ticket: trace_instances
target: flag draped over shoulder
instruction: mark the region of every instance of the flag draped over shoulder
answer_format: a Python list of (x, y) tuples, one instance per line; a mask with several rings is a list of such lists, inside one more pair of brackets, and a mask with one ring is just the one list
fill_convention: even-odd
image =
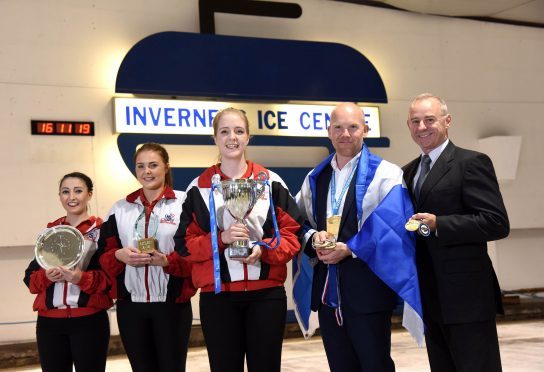
[[(414, 213), (408, 191), (404, 185), (400, 168), (369, 152), (364, 145), (359, 160), (355, 183), (355, 198), (358, 215), (359, 230), (357, 234), (345, 242), (355, 255), (366, 263), (372, 271), (404, 300), (403, 324), (419, 345), (423, 345), (424, 340), (423, 331), (422, 308), (415, 259), (415, 238), (414, 233), (406, 231), (404, 224)], [(311, 337), (318, 325), (313, 321), (310, 305), (312, 270), (307, 256), (302, 251), (294, 262), (294, 276), (293, 291), (296, 315), (305, 337)], [(333, 154), (320, 164), (309, 174), (308, 179), (312, 197), (308, 218), (315, 229), (315, 189), (318, 176), (331, 160)]]
[(293, 298), (295, 306), (295, 314), (304, 337), (307, 339), (311, 337), (319, 326), (317, 317), (317, 313), (311, 310), (312, 277), (313, 275), (313, 265), (311, 265), (309, 257), (301, 251), (298, 255), (293, 258)]
[[(303, 217), (307, 218), (310, 226), (306, 225), (304, 227), (306, 233), (304, 238), (303, 247), (298, 255), (293, 258), (293, 299), (295, 306), (294, 311), (301, 330), (305, 338), (310, 338), (319, 326), (317, 317), (317, 313), (311, 310), (311, 296), (312, 288), (313, 266), (310, 262), (310, 258), (304, 253), (304, 247), (306, 242), (316, 226), (315, 206), (316, 184), (318, 176), (331, 161), (335, 153), (333, 153), (311, 171), (308, 176), (311, 193), (311, 202), (308, 208), (304, 208), (309, 214)], [(297, 205), (299, 199), (301, 192), (297, 196)]]

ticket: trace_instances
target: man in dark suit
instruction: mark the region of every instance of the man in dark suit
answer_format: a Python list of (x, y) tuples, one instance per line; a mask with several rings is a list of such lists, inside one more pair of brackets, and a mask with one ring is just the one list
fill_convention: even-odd
[[(307, 175), (296, 201), (309, 223), (303, 246), (307, 255), (314, 258), (311, 304), (311, 309), (318, 312), (319, 324), (330, 368), (334, 372), (368, 371), (373, 372), (387, 372), (396, 370), (390, 356), (391, 338), (391, 315), (396, 303), (396, 293), (375, 274), (360, 255), (366, 243), (374, 253), (379, 241), (380, 249), (391, 252), (404, 245), (403, 241), (393, 238), (403, 235), (406, 218), (403, 197), (407, 204), (411, 204), (407, 190), (402, 185), (402, 172), (400, 168), (370, 153), (363, 143), (368, 131), (362, 110), (354, 103), (341, 103), (333, 110), (328, 131), (329, 137), (336, 151)], [(401, 235), (391, 234), (392, 228), (389, 224), (382, 230), (390, 236), (382, 237), (382, 233), (366, 230), (368, 225), (376, 226), (373, 221), (382, 202), (387, 205), (390, 216), (399, 217)], [(405, 262), (408, 267), (412, 261), (415, 277), (415, 259), (407, 260), (404, 256), (398, 259)], [(387, 253), (377, 253), (374, 261), (386, 259)], [(335, 243), (331, 235), (338, 237)], [(327, 241), (333, 242), (326, 246)], [(383, 201), (389, 195), (390, 199)]]
[(445, 102), (441, 98), (426, 93), (415, 98), (410, 106), (407, 124), (413, 140), (421, 149), (422, 155), (403, 167), (406, 184), (412, 195), (416, 213), (412, 219), (420, 220), (430, 227), (430, 236), (417, 236), (416, 256), (426, 329), (425, 336), (431, 370), (436, 372), (463, 371), (469, 372), (490, 371), (501, 371), (501, 364), (495, 319), (496, 313), (503, 313), (499, 284), (487, 251), (487, 242), (505, 238), (509, 233), (509, 222), (492, 163), (487, 155), (457, 147), (448, 138), (448, 129), (452, 121)]

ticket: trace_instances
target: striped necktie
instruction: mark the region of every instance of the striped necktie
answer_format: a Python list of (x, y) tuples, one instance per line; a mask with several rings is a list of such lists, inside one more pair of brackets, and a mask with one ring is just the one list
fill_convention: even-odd
[(429, 156), (425, 154), (422, 158), (421, 163), (421, 169), (420, 174), (415, 187), (414, 193), (416, 200), (419, 200), (420, 192), (422, 185), (424, 182), (429, 172), (430, 168), (431, 160)]

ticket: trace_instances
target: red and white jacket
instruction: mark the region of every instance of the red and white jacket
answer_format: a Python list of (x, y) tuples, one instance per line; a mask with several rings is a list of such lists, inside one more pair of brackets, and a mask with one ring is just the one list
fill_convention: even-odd
[[(77, 266), (82, 270), (82, 276), (80, 281), (77, 285), (66, 282), (52, 282), (46, 277), (45, 270), (41, 268), (35, 259), (30, 264), (25, 272), (24, 282), (32, 293), (37, 295), (32, 308), (41, 316), (47, 317), (62, 318), (76, 317), (90, 315), (112, 306), (112, 301), (108, 294), (110, 282), (106, 275), (100, 268), (98, 261), (100, 254), (97, 245), (102, 219), (92, 216), (75, 227), (83, 234), (85, 243), (83, 257)], [(47, 227), (62, 225), (69, 225), (64, 216), (48, 224)]]
[[(219, 239), (222, 291), (244, 291), (283, 286), (287, 273), (286, 265), (300, 250), (299, 237), (303, 220), (293, 199), (284, 183), (277, 174), (255, 163), (248, 161), (248, 169), (242, 178), (256, 179), (260, 171), (267, 174), (272, 190), (272, 194), (281, 240), (281, 244), (274, 250), (261, 247), (262, 255), (259, 261), (250, 265), (231, 259), (224, 254), (226, 246)], [(214, 291), (213, 262), (210, 224), (209, 201), (212, 175), (219, 174), (222, 180), (228, 179), (220, 170), (219, 163), (207, 169), (189, 185), (178, 231), (176, 235), (176, 250), (182, 256), (193, 263), (192, 278), (195, 286), (205, 292)], [(274, 229), (270, 212), (270, 190), (268, 186), (245, 221), (250, 231), (250, 241), (261, 241), (270, 242), (274, 235)], [(225, 208), (221, 193), (215, 189), (214, 200), (216, 209), (218, 237), (220, 237), (220, 231), (228, 228), (235, 220)]]
[[(115, 203), (102, 227), (98, 244), (100, 249), (104, 249), (104, 253), (100, 258), (100, 264), (112, 281), (112, 290), (110, 295), (114, 298), (128, 300), (134, 302), (187, 302), (197, 292), (190, 281), (191, 269), (191, 263), (183, 259), (174, 250), (174, 235), (178, 228), (182, 206), (185, 196), (184, 192), (172, 190), (168, 185), (161, 196), (151, 204), (146, 201), (142, 188), (130, 194), (126, 198)], [(147, 265), (140, 267), (134, 267), (123, 263), (116, 259), (115, 254), (116, 250), (125, 247), (137, 247), (137, 241), (140, 237), (135, 231), (136, 223), (147, 207), (146, 218), (147, 222), (151, 213), (158, 217), (158, 227), (154, 236), (158, 243), (158, 250), (166, 255), (169, 263), (166, 267)]]

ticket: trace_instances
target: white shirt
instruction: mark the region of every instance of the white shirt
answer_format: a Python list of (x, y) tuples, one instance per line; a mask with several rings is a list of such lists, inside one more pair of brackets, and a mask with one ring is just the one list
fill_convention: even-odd
[[(330, 163), (333, 170), (332, 176), (335, 180), (335, 200), (338, 200), (343, 189), (346, 183), (354, 168), (357, 167), (361, 152), (359, 152), (356, 156), (351, 159), (342, 169), (339, 169), (336, 159), (337, 159), (337, 155), (335, 154)], [(331, 192), (332, 190), (329, 183), (329, 188), (327, 196), (327, 218), (333, 216), (333, 210), (331, 196)], [(342, 197), (337, 215), (341, 215), (344, 207), (345, 199), (347, 195), (348, 191), (346, 191)]]
[[(335, 200), (338, 200), (346, 182), (350, 182), (354, 179), (348, 180), (351, 174), (355, 167), (357, 167), (361, 154), (361, 150), (357, 155), (350, 160), (342, 169), (339, 169), (336, 159), (337, 159), (337, 155), (335, 154), (330, 163), (333, 170), (333, 175), (331, 176), (335, 178)], [(333, 211), (331, 195), (332, 189), (330, 183), (328, 192), (327, 197), (327, 219), (333, 215)], [(348, 188), (342, 197), (338, 211), (337, 215), (342, 215), (346, 197), (349, 190), (349, 184)], [(352, 257), (357, 259), (357, 257), (352, 251)], [(353, 177), (357, 176), (354, 173)]]

